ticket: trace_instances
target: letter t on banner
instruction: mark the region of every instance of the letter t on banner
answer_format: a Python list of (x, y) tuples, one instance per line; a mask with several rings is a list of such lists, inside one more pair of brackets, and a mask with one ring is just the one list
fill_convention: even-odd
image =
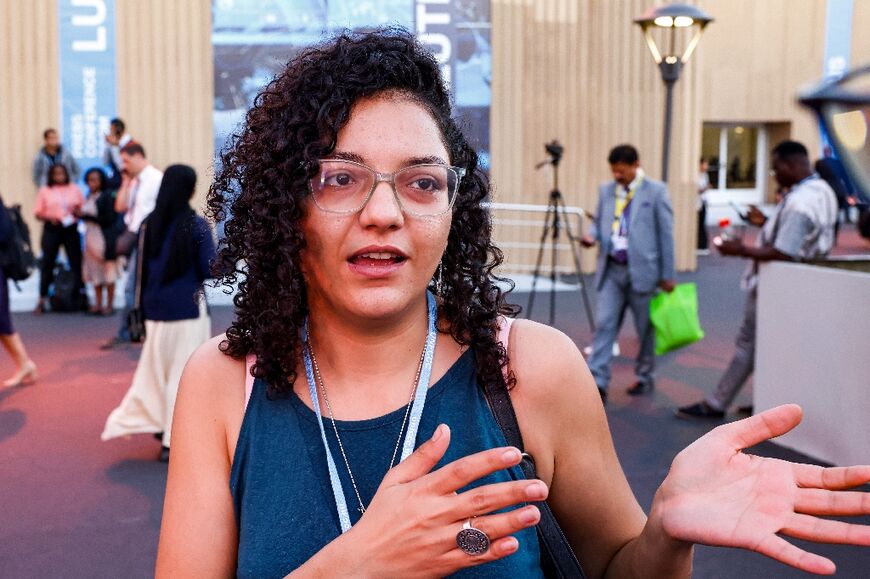
[(115, 33), (115, 0), (58, 0), (61, 81), (60, 85), (62, 128), (62, 138), (65, 146), (77, 160), (83, 169), (102, 164), (102, 155), (105, 143), (104, 136), (108, 130), (110, 121), (116, 114)]

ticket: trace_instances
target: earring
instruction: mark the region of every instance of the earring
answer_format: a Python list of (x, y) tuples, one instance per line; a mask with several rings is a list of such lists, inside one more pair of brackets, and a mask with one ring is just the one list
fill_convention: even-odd
[(443, 263), (439, 262), (437, 273), (437, 277), (435, 285), (435, 292), (437, 296), (443, 298), (444, 289), (443, 278)]

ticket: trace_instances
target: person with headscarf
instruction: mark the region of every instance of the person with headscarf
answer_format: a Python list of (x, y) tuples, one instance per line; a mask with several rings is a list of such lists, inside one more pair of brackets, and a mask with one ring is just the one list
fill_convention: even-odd
[(162, 443), (160, 461), (168, 461), (174, 405), (181, 374), (187, 360), (194, 350), (211, 337), (211, 323), (202, 291), (202, 284), (209, 276), (209, 269), (215, 253), (214, 241), (208, 223), (191, 208), (190, 203), (196, 184), (196, 173), (190, 166), (173, 164), (165, 171), (154, 210), (144, 223), (142, 261), (143, 267), (140, 285), (141, 305), (145, 320), (145, 338), (139, 362), (130, 388), (120, 405), (109, 416), (102, 436), (104, 440), (135, 433), (158, 433)]

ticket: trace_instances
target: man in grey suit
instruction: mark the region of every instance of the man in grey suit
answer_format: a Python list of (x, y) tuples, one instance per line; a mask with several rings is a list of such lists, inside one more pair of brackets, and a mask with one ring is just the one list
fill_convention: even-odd
[(632, 145), (623, 144), (612, 149), (608, 157), (614, 181), (600, 186), (597, 212), (589, 233), (580, 240), (585, 247), (600, 246), (595, 282), (598, 295), (596, 306), (596, 325), (589, 365), (602, 398), (605, 402), (611, 375), (612, 347), (619, 331), (626, 308), (631, 308), (640, 345), (635, 367), (636, 383), (627, 390), (631, 396), (650, 392), (654, 387), (654, 333), (649, 316), (649, 303), (658, 288), (671, 292), (675, 286), (673, 226), (673, 214), (666, 185), (645, 175), (640, 167), (638, 153)]

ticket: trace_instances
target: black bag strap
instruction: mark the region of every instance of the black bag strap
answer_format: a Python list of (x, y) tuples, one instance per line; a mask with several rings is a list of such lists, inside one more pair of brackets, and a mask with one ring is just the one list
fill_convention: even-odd
[[(546, 577), (557, 579), (585, 579), (585, 574), (547, 501), (535, 503), (540, 510), (541, 518), (536, 527), (541, 551), (541, 563)], [(534, 459), (524, 451), (524, 445), (513, 405), (507, 390), (503, 385), (488, 384), (483, 387), (484, 394), (496, 421), (503, 433), (508, 444), (517, 448), (524, 454), (520, 466), (526, 479), (537, 479)]]
[(143, 279), (142, 280), (143, 268), (143, 262), (145, 258), (144, 252), (145, 246), (145, 241), (146, 223), (142, 222), (138, 233), (137, 246), (138, 244), (137, 253), (135, 294), (134, 299), (134, 308), (139, 309), (141, 306), (141, 295)]

